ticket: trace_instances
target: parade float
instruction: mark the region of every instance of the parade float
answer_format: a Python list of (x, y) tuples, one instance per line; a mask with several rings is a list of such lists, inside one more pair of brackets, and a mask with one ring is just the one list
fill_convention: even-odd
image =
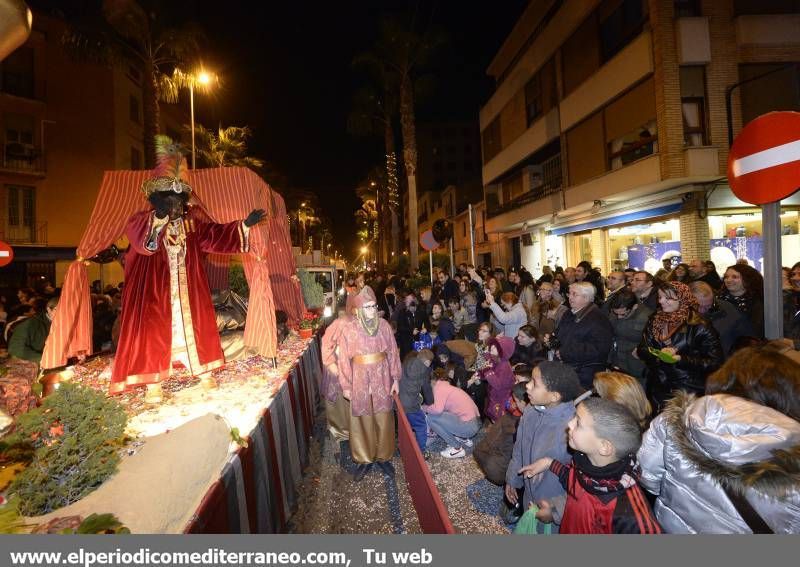
[[(211, 380), (202, 380), (176, 365), (162, 384), (164, 398), (156, 403), (146, 397), (144, 388), (130, 388), (114, 396), (108, 395), (114, 363), (113, 353), (92, 353), (92, 310), (86, 266), (121, 239), (130, 216), (149, 207), (139, 191), (150, 171), (113, 171), (105, 174), (91, 218), (66, 275), (59, 304), (43, 354), (41, 369), (23, 360), (10, 360), (0, 381), (0, 404), (13, 422), (6, 423), (0, 479), (1, 505), (13, 503), (14, 511), (5, 510), (8, 531), (72, 532), (105, 514), (113, 515), (112, 526), (136, 533), (274, 533), (283, 531), (295, 505), (297, 490), (308, 455), (308, 446), (318, 399), (317, 386), (320, 369), (318, 337), (301, 337), (297, 329), (308, 319), (295, 269), (283, 198), (246, 167), (191, 170), (187, 175), (193, 189), (192, 204), (215, 223), (230, 223), (259, 208), (267, 213), (263, 221), (249, 229), (249, 251), (239, 256), (249, 288), (244, 325), (220, 325), (226, 364), (211, 371)], [(226, 289), (231, 256), (207, 255), (205, 268), (211, 290)], [(93, 464), (86, 458), (97, 451), (81, 448), (106, 429), (108, 437), (98, 444), (110, 455)], [(73, 412), (69, 396), (97, 400), (87, 390), (109, 401), (77, 404), (98, 409)], [(30, 467), (49, 472), (49, 489), (30, 490), (37, 481)], [(87, 422), (96, 424), (92, 435), (87, 437)], [(70, 482), (80, 488), (62, 490)], [(66, 468), (59, 461), (77, 461)]]

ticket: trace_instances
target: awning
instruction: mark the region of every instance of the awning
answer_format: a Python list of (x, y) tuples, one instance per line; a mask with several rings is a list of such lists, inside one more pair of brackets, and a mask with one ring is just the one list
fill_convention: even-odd
[(681, 210), (681, 203), (674, 203), (652, 208), (617, 215), (598, 219), (574, 225), (550, 228), (547, 232), (552, 235), (561, 235), (568, 234), (635, 222), (641, 220), (665, 216), (677, 213)]

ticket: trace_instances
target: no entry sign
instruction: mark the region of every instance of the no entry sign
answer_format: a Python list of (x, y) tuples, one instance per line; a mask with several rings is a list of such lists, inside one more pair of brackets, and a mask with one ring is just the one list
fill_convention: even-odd
[(729, 154), (727, 173), (730, 186), (735, 195), (743, 201), (758, 205), (780, 201), (800, 189), (800, 113), (796, 112), (782, 111), (765, 114), (748, 123), (735, 140)]
[(6, 266), (12, 262), (14, 255), (13, 250), (10, 245), (0, 240), (0, 267)]

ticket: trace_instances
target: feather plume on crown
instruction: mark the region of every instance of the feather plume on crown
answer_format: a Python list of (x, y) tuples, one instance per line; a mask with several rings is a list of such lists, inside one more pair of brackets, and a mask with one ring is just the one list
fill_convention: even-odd
[(156, 165), (153, 171), (155, 176), (142, 184), (142, 191), (147, 198), (155, 192), (170, 191), (177, 193), (190, 193), (192, 190), (188, 183), (188, 168), (187, 161), (184, 155), (182, 146), (165, 135), (157, 135), (155, 139), (156, 153)]

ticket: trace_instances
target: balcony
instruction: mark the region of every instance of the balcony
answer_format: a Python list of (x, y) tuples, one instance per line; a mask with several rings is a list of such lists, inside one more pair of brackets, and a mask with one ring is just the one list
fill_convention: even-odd
[(6, 143), (0, 165), (0, 171), (7, 173), (14, 173), (32, 175), (42, 177), (46, 175), (46, 163), (44, 154), (37, 148), (31, 145), (13, 142)]
[(499, 215), (524, 206), (535, 201), (554, 194), (561, 190), (562, 182), (561, 158), (560, 154), (542, 162), (541, 167), (541, 176), (538, 180), (532, 177), (531, 182), (532, 189), (506, 203), (504, 203), (487, 210), (487, 218), (492, 218)]
[(32, 225), (9, 225), (5, 219), (0, 219), (0, 241), (15, 245), (26, 245), (47, 246), (48, 241), (47, 222), (35, 223)]

